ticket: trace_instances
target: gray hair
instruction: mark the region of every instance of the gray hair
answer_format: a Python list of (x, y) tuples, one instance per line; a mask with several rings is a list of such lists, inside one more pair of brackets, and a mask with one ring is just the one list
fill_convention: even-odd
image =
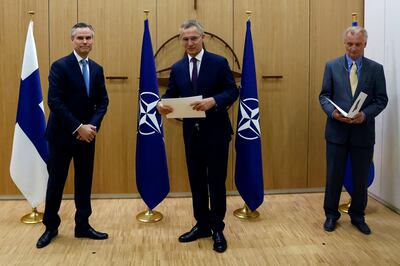
[(95, 33), (93, 26), (87, 23), (82, 22), (78, 22), (78, 23), (74, 25), (71, 29), (71, 39), (73, 39), (76, 34), (77, 29), (80, 28), (88, 28), (90, 29), (92, 33), (92, 37), (94, 37), (94, 31)]
[(182, 31), (192, 27), (196, 27), (197, 30), (202, 37), (204, 34), (204, 29), (202, 25), (196, 20), (192, 19), (190, 19), (185, 21), (184, 21), (182, 25), (181, 24), (180, 29), (179, 31), (181, 35), (182, 33)]
[(348, 34), (354, 35), (360, 33), (362, 33), (364, 38), (365, 43), (366, 43), (368, 38), (368, 34), (366, 30), (362, 27), (358, 26), (350, 26), (352, 27), (348, 27), (343, 34), (343, 39), (345, 40)]

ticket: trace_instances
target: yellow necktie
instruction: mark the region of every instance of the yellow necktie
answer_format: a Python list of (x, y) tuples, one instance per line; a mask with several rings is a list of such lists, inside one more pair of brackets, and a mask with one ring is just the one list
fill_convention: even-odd
[(350, 80), (352, 95), (354, 96), (357, 86), (358, 82), (357, 71), (357, 67), (354, 61), (353, 63), (350, 70)]

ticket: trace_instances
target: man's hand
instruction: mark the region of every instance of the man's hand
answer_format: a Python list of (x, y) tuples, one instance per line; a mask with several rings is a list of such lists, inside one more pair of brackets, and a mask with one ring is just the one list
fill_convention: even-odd
[(351, 120), (351, 123), (354, 124), (360, 124), (364, 122), (366, 117), (365, 118), (365, 114), (362, 112), (357, 113)]
[(163, 115), (165, 115), (171, 113), (173, 110), (173, 108), (167, 105), (165, 105), (160, 101), (158, 102), (156, 107), (159, 113)]
[(366, 118), (364, 113), (362, 112), (357, 113), (353, 118), (348, 118), (344, 116), (337, 110), (336, 109), (333, 113), (333, 115), (334, 119), (335, 119), (342, 122), (350, 124), (360, 124), (364, 122)]
[(210, 98), (207, 98), (197, 101), (191, 103), (190, 106), (192, 106), (193, 110), (200, 111), (206, 111), (210, 109), (216, 105), (216, 102), (214, 98), (212, 97), (208, 97)]
[(350, 124), (353, 122), (351, 122), (352, 120), (351, 119), (344, 116), (337, 110), (336, 109), (333, 113), (333, 118), (341, 122)]
[(77, 132), (78, 132), (78, 134), (76, 138), (79, 140), (84, 141), (88, 143), (92, 142), (96, 136), (97, 135), (96, 126), (94, 126), (90, 124), (85, 124), (80, 127)]

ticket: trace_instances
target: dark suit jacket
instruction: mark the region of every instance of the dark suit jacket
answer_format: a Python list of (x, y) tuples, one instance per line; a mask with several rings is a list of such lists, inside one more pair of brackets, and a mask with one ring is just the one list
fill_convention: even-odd
[(90, 96), (87, 95), (85, 85), (80, 67), (74, 53), (71, 54), (58, 60), (52, 64), (49, 76), (49, 81), (48, 104), (51, 112), (49, 117), (46, 131), (46, 135), (49, 141), (62, 144), (67, 144), (75, 140), (75, 136), (72, 133), (78, 128), (80, 124), (91, 124), (97, 127), (97, 132), (100, 128), (101, 122), (106, 112), (108, 104), (108, 98), (104, 79), (103, 68), (94, 61), (89, 60), (90, 80)]
[[(343, 56), (326, 63), (321, 92), (319, 97), (321, 106), (328, 116), (325, 131), (325, 137), (328, 142), (339, 144), (349, 143), (355, 146), (366, 147), (375, 145), (375, 117), (386, 107), (388, 100), (386, 92), (385, 78), (382, 65), (367, 58), (363, 57), (362, 62), (361, 72), (354, 97), (352, 96), (349, 75), (348, 65), (345, 56)], [(345, 111), (349, 111), (355, 99), (357, 98), (361, 91), (368, 95), (360, 111), (364, 113), (366, 117), (366, 121), (361, 124), (355, 125), (347, 124), (336, 120), (331, 116), (335, 108), (325, 97), (329, 98)]]
[(197, 81), (198, 94), (193, 90), (189, 72), (189, 61), (187, 55), (173, 65), (170, 75), (168, 89), (162, 98), (181, 97), (188, 97), (202, 94), (203, 98), (214, 97), (217, 105), (206, 112), (206, 119), (184, 119), (183, 126), (184, 137), (186, 141), (191, 135), (195, 124), (198, 123), (202, 132), (208, 140), (230, 140), (231, 136), (233, 132), (227, 109), (237, 98), (239, 93), (237, 88), (230, 68), (226, 59), (218, 55), (204, 51)]

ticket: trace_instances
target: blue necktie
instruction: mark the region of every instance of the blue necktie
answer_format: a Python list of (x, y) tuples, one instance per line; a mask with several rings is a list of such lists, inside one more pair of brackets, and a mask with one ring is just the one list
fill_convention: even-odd
[(82, 73), (84, 81), (85, 82), (87, 95), (89, 96), (90, 88), (90, 80), (88, 68), (88, 64), (87, 60), (83, 59), (80, 61), (82, 64)]
[(192, 56), (191, 61), (193, 65), (192, 72), (192, 87), (195, 93), (196, 95), (197, 93), (197, 81), (198, 75), (197, 64), (197, 60), (194, 56), (193, 58)]

